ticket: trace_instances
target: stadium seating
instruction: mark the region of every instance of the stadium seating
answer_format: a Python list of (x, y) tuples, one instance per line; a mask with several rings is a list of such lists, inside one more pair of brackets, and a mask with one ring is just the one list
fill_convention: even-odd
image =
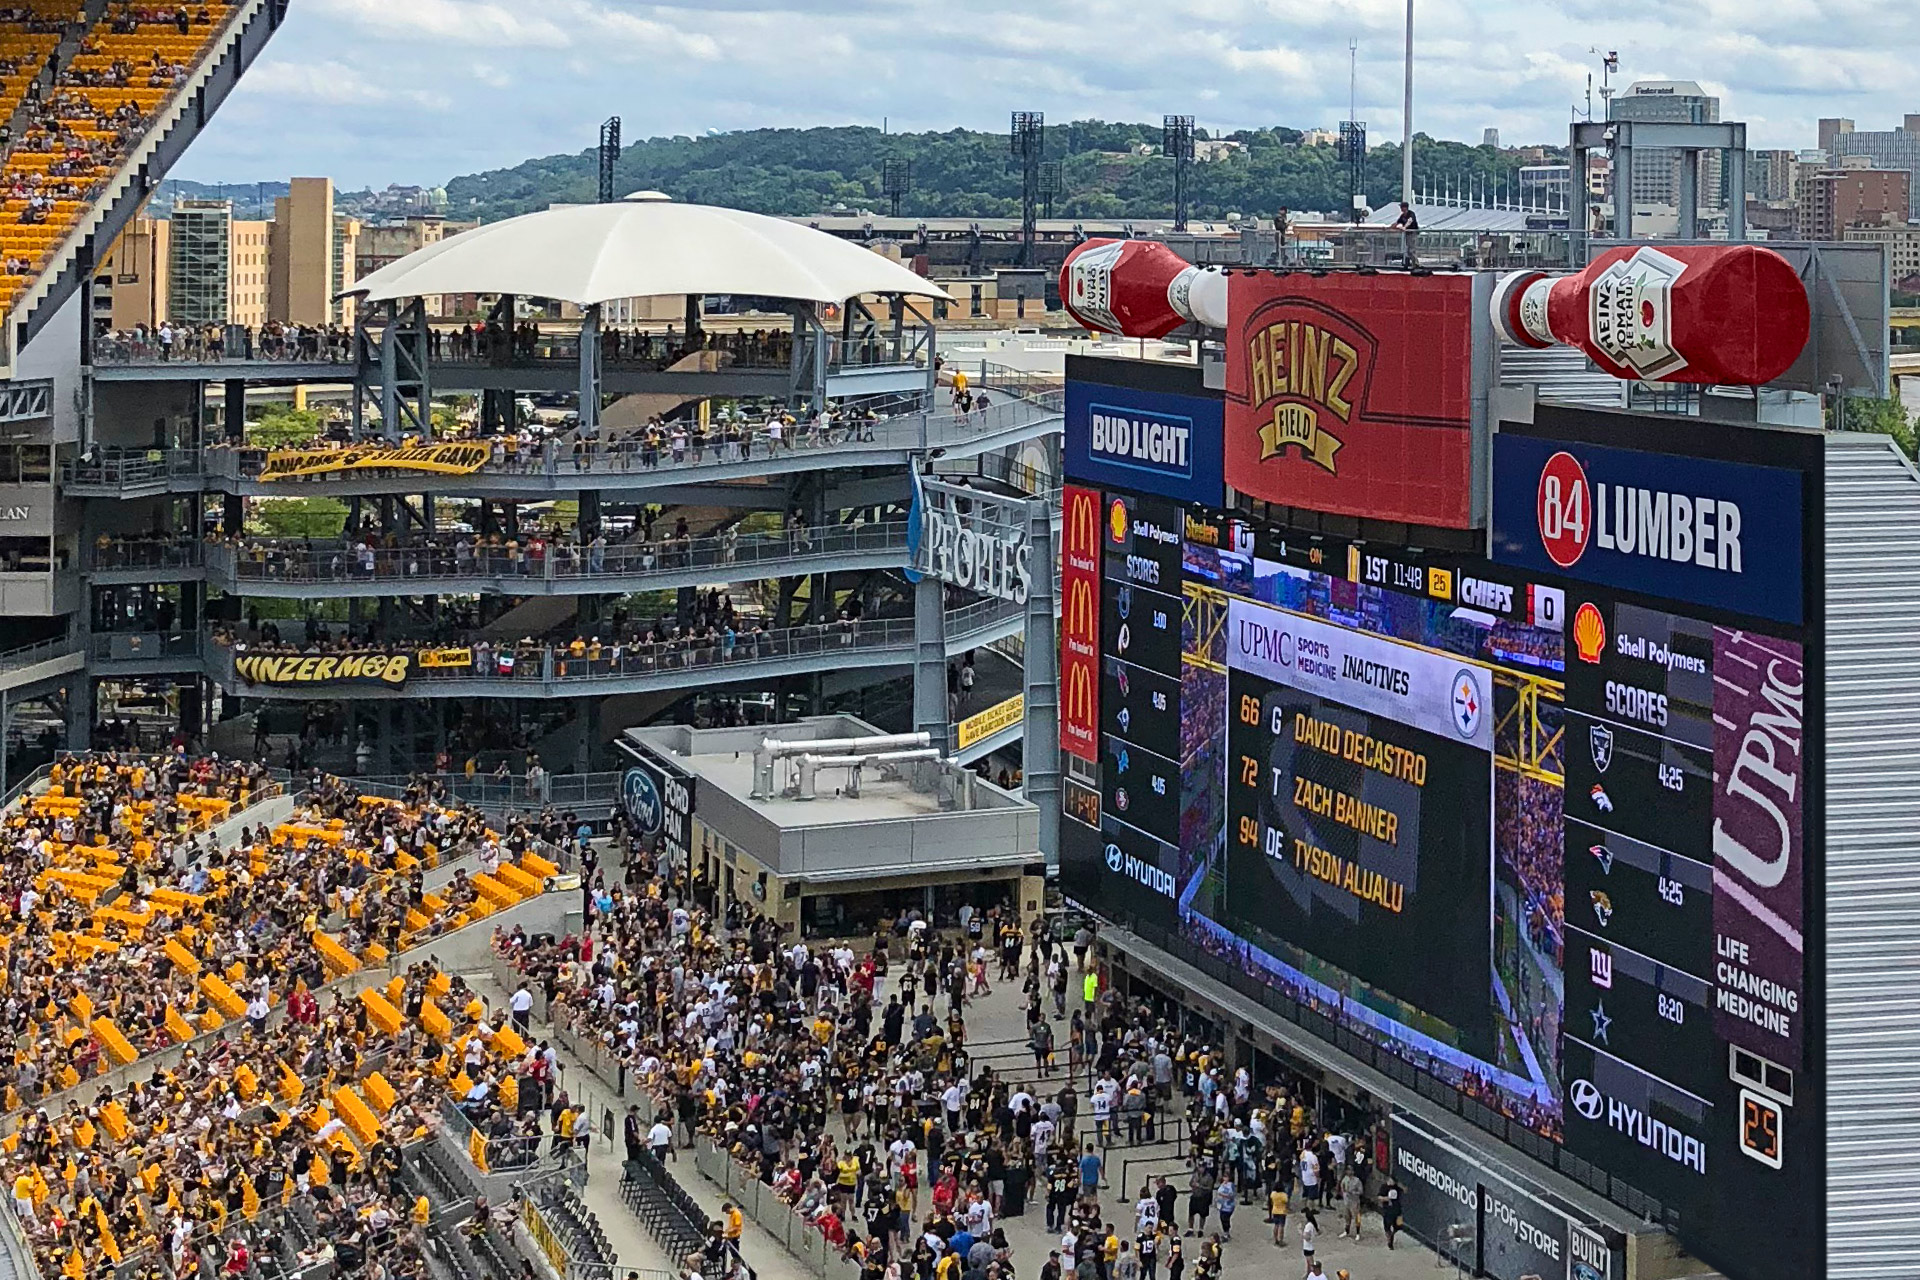
[[(54, 262), (54, 255), (108, 189), (114, 175), (203, 59), (216, 49), (239, 5), (223, 0), (188, 5), (185, 34), (174, 19), (139, 22), (137, 15), (162, 12), (115, 3), (84, 34), (74, 27), (75, 0), (28, 0), (19, 7), (32, 16), (0, 23), (0, 119), (12, 118), (24, 105), (29, 107), (0, 164), (0, 314), (4, 314)], [(30, 103), (29, 90), (65, 37), (77, 34), (79, 52), (60, 68), (52, 90)]]

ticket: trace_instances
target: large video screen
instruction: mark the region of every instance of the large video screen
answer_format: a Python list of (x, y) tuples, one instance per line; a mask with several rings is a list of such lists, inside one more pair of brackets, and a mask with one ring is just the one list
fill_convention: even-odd
[[(1684, 467), (1667, 461), (1671, 435), (1630, 417), (1541, 409), (1536, 425), (1495, 438), (1492, 560), (1432, 554), (1286, 530), (1190, 506), (1181, 521), (1177, 812), (1157, 802), (1136, 809), (1160, 850), (1150, 914), (1124, 909), (1142, 883), (1126, 845), (1072, 820), (1063, 822), (1062, 877), (1068, 893), (1205, 950), (1562, 1147), (1570, 1172), (1597, 1168), (1677, 1215), (1689, 1248), (1739, 1275), (1741, 1262), (1814, 1261), (1818, 1230), (1794, 1228), (1756, 1244), (1744, 1205), (1786, 1221), (1818, 1177), (1821, 1101), (1806, 1028), (1817, 989), (1807, 938), (1820, 817), (1810, 795), (1818, 755), (1818, 610), (1799, 486), (1818, 483), (1819, 444), (1696, 430)], [(1133, 776), (1162, 777), (1170, 724), (1150, 715), (1132, 723), (1156, 745), (1151, 756), (1127, 755)], [(1166, 694), (1165, 652), (1130, 637), (1129, 649), (1161, 669), (1130, 688)], [(1109, 832), (1133, 830), (1109, 778), (1101, 820)], [(1107, 715), (1103, 774), (1113, 770), (1126, 728)]]

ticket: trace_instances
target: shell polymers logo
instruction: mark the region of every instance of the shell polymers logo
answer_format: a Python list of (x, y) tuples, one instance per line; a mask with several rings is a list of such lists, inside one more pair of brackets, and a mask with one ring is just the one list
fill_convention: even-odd
[(1124, 544), (1129, 530), (1129, 520), (1127, 508), (1123, 499), (1115, 497), (1110, 506), (1108, 520), (1109, 534), (1114, 544)]
[(1598, 664), (1607, 643), (1606, 626), (1600, 610), (1593, 602), (1582, 602), (1577, 610), (1573, 621), (1572, 636), (1578, 656), (1585, 663)]
[(1577, 563), (1586, 551), (1593, 524), (1592, 494), (1584, 467), (1572, 454), (1561, 450), (1548, 458), (1541, 470), (1536, 497), (1536, 512), (1539, 534), (1543, 548), (1556, 565), (1566, 569)]

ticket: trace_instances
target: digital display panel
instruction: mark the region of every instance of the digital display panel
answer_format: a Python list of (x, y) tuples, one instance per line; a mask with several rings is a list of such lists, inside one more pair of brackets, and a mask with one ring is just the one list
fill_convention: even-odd
[[(1734, 1275), (1774, 1266), (1817, 1273), (1817, 1224), (1757, 1242), (1752, 1215), (1788, 1222), (1820, 1175), (1820, 1091), (1808, 1003), (1818, 1000), (1813, 949), (1819, 689), (1817, 563), (1769, 557), (1764, 610), (1748, 584), (1702, 576), (1697, 600), (1660, 594), (1695, 579), (1654, 563), (1603, 585), (1548, 559), (1498, 563), (1267, 526), (1190, 506), (1182, 526), (1176, 763), (1181, 781), (1174, 832), (1156, 852), (1156, 923), (1555, 1144), (1568, 1172), (1596, 1168), (1675, 1213), (1688, 1248)], [(1782, 474), (1818, 483), (1819, 447), (1791, 437), (1757, 446), (1736, 429), (1702, 426), (1686, 440), (1700, 466), (1669, 466), (1670, 428), (1625, 415), (1542, 409), (1532, 432), (1591, 462), (1610, 503), (1688, 488), (1688, 509), (1739, 510), (1742, 556), (1762, 547), (1817, 555), (1816, 542), (1747, 516), (1753, 493), (1782, 491)], [(1126, 852), (1110, 867), (1100, 832), (1063, 823), (1062, 879), (1070, 896), (1103, 910), (1141, 891)], [(1548, 519), (1554, 506), (1534, 501), (1557, 450), (1509, 443), (1499, 454), (1526, 464), (1495, 476), (1496, 550), (1525, 542), (1514, 521)], [(1741, 577), (1748, 562), (1717, 555), (1688, 572)], [(1165, 720), (1129, 717), (1164, 747)], [(1163, 686), (1138, 680), (1133, 699)]]

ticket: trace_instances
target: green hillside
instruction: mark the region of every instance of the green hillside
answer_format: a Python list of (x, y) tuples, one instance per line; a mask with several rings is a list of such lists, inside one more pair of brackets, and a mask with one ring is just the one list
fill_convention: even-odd
[[(881, 188), (881, 162), (896, 157), (911, 161), (913, 188), (901, 205), (907, 216), (1012, 217), (1019, 214), (1020, 178), (1005, 135), (962, 130), (888, 135), (868, 127), (745, 130), (702, 138), (654, 137), (625, 147), (616, 173), (619, 193), (655, 188), (678, 200), (730, 206), (771, 214), (804, 215), (845, 208), (886, 210)], [(1194, 167), (1190, 194), (1196, 219), (1235, 213), (1270, 215), (1278, 209), (1335, 211), (1346, 203), (1345, 174), (1331, 145), (1302, 146), (1297, 129), (1271, 128), (1223, 135), (1246, 144), (1246, 151)], [(1158, 155), (1131, 155), (1135, 144), (1159, 145), (1158, 125), (1082, 121), (1046, 129), (1046, 159), (1062, 163), (1062, 194), (1053, 201), (1054, 216), (1077, 218), (1167, 217), (1171, 215), (1172, 162)], [(597, 156), (592, 150), (531, 160), (513, 168), (454, 178), (446, 184), (452, 216), (494, 219), (540, 209), (553, 202), (592, 202), (597, 190)], [(1512, 176), (1521, 163), (1516, 153), (1420, 137), (1415, 148), (1416, 178), (1439, 177), (1463, 183), (1470, 177)], [(1366, 190), (1375, 208), (1398, 195), (1399, 146), (1376, 147), (1368, 157)]]

